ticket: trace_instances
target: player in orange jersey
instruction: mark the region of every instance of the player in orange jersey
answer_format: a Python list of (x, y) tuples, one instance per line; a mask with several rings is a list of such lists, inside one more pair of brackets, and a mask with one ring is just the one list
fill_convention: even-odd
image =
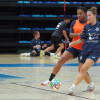
[[(63, 64), (69, 60), (73, 58), (74, 58), (78, 57), (78, 59), (82, 48), (83, 43), (75, 45), (74, 45), (70, 48), (69, 48), (65, 51), (64, 52), (61, 57), (60, 59), (55, 66), (50, 76), (49, 80), (46, 81), (40, 84), (46, 86), (51, 80), (52, 82), (54, 78), (59, 71)], [(80, 35), (84, 32), (82, 32), (85, 25), (89, 23), (89, 22), (86, 17), (86, 7), (82, 5), (83, 6), (78, 7), (77, 10), (77, 17), (78, 19), (72, 22), (70, 28), (70, 37), (73, 38), (72, 41), (76, 41), (76, 40), (80, 39)], [(88, 90), (94, 89), (94, 86), (89, 76), (88, 72), (87, 72), (84, 78), (84, 79), (88, 85), (89, 89), (88, 87)], [(79, 63), (79, 72), (81, 68), (81, 63)]]

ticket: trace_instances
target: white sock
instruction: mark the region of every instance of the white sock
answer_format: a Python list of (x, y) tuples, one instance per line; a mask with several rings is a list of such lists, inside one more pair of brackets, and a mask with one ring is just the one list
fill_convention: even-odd
[(76, 85), (74, 84), (72, 84), (71, 88), (75, 89), (76, 87)]
[(30, 55), (30, 53), (26, 53), (29, 55)]
[(94, 83), (93, 85), (93, 82), (92, 82), (88, 85), (93, 87)]
[(27, 56), (30, 56), (30, 53), (26, 53), (23, 55)]
[(50, 56), (54, 56), (54, 53), (50, 53)]

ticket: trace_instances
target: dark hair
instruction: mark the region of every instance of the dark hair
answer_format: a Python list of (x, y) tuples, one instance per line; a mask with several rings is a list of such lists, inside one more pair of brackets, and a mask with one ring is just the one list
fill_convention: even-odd
[(33, 34), (34, 38), (36, 34), (37, 36), (37, 33), (40, 31), (33, 31)]
[(77, 10), (80, 9), (84, 11), (85, 12), (87, 12), (87, 9), (85, 5), (84, 4), (80, 4), (82, 5), (78, 7)]
[(93, 13), (91, 14), (97, 15), (97, 7), (92, 7), (86, 11), (91, 11)]
[(64, 20), (71, 19), (71, 17), (70, 16), (66, 16), (65, 15)]

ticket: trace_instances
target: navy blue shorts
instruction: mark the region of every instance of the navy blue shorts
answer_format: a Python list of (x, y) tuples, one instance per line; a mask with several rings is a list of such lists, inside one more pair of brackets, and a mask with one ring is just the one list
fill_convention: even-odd
[[(40, 51), (33, 50), (29, 53), (31, 53), (31, 56), (40, 56)], [(33, 51), (36, 51), (36, 53), (31, 52)]]
[(86, 60), (86, 59), (90, 59), (94, 61), (95, 62), (99, 59), (100, 55), (99, 57), (99, 53), (98, 53), (92, 52), (94, 53), (86, 54), (81, 53), (80, 55), (79, 62), (84, 64)]
[(78, 61), (79, 59), (81, 50), (76, 49), (72, 47), (71, 48), (69, 47), (65, 50), (69, 52), (73, 55), (73, 59), (74, 58), (78, 57)]

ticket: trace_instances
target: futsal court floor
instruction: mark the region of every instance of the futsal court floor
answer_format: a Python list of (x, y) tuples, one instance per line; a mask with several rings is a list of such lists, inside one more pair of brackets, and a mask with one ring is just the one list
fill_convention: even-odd
[(20, 57), (19, 55), (15, 55), (12, 54), (8, 55), (0, 55), (0, 100), (100, 100), (100, 61), (98, 61), (95, 65), (90, 68), (89, 72), (93, 81), (95, 84), (95, 92), (84, 93), (83, 90), (85, 90), (87, 86), (87, 85), (83, 80), (81, 83), (77, 88), (76, 93), (74, 96), (67, 95), (67, 92), (69, 88), (72, 84), (74, 80), (78, 73), (78, 65), (77, 58), (69, 61), (68, 63), (65, 63), (60, 71), (57, 75), (56, 78), (60, 80), (62, 84), (62, 85), (59, 90), (53, 90), (49, 87), (51, 86), (41, 86), (41, 82), (42, 82), (48, 79), (53, 69), (53, 68), (57, 61), (57, 59), (54, 59), (48, 56), (42, 58), (38, 57)]

